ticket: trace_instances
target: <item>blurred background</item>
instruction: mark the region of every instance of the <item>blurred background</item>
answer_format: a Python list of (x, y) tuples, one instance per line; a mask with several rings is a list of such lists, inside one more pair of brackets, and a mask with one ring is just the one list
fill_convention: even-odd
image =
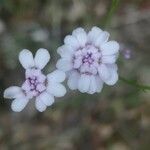
[(55, 104), (47, 109), (44, 113), (37, 112), (34, 107), (34, 101), (31, 101), (21, 113), (14, 113), (10, 108), (11, 100), (3, 100), (3, 90), (11, 85), (21, 85), (24, 79), (24, 70), (19, 63), (18, 58), (18, 54), (22, 49), (26, 48), (30, 50), (34, 53), (37, 49), (42, 47), (48, 49), (51, 55), (51, 60), (45, 70), (45, 74), (55, 69), (56, 62), (59, 57), (56, 51), (57, 47), (62, 46), (65, 35), (70, 34), (76, 27), (83, 27), (88, 31), (93, 26), (98, 26), (105, 30), (109, 31), (111, 35), (111, 39), (118, 41), (120, 44), (120, 56), (118, 62), (120, 75), (128, 79), (135, 80), (142, 84), (150, 85), (150, 23), (150, 0), (31, 0), (0, 0), (0, 99), (1, 103), (0, 108), (0, 150), (150, 150), (150, 91), (142, 91), (121, 81), (112, 87), (105, 85), (101, 93), (92, 95), (82, 94), (77, 91), (69, 91), (65, 97), (57, 99)]

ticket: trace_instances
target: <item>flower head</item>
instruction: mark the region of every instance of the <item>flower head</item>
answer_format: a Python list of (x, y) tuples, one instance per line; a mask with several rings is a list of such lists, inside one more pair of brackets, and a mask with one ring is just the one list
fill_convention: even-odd
[(71, 35), (66, 36), (64, 40), (64, 45), (58, 48), (57, 52), (59, 53), (61, 57), (58, 61), (56, 65), (57, 68), (67, 73), (68, 78), (68, 82), (67, 83), (70, 89), (74, 90), (77, 89), (81, 92), (86, 93), (92, 94), (96, 92), (100, 92), (103, 86), (103, 82), (109, 85), (113, 85), (117, 82), (118, 78), (117, 70), (117, 66), (115, 63), (118, 56), (119, 46), (119, 44), (115, 41), (108, 41), (109, 36), (109, 32), (103, 31), (98, 27), (94, 27), (87, 33), (85, 32), (83, 28), (78, 28), (73, 31)]
[(59, 84), (65, 80), (65, 73), (61, 71), (57, 70), (47, 75), (47, 76), (42, 73), (42, 70), (49, 61), (50, 60), (50, 56), (49, 52), (45, 49), (41, 48), (36, 53), (34, 59), (32, 53), (28, 50), (25, 49), (20, 52), (19, 56), (19, 60), (22, 65), (25, 69), (25, 81), (22, 85), (21, 87), (16, 86), (12, 86), (8, 88), (4, 91), (4, 97), (7, 98), (14, 99), (11, 106), (12, 110), (18, 112), (22, 111), (30, 99), (35, 98), (36, 98), (35, 104), (37, 109), (42, 112), (47, 108), (45, 107), (52, 105), (54, 102), (54, 96), (59, 97), (64, 96), (66, 92), (66, 91), (65, 87), (61, 84)]

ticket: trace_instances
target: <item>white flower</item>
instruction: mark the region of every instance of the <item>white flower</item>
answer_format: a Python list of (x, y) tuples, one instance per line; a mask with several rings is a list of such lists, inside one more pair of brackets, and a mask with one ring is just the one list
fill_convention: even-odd
[(100, 92), (102, 90), (103, 84), (104, 83), (108, 84), (109, 85), (114, 85), (117, 81), (118, 79), (117, 66), (115, 63), (118, 56), (119, 46), (119, 44), (115, 41), (108, 41), (109, 36), (109, 32), (103, 31), (98, 27), (94, 27), (87, 33), (85, 32), (83, 28), (78, 28), (73, 31), (71, 35), (66, 36), (64, 40), (64, 45), (58, 48), (57, 52), (59, 53), (61, 57), (58, 61), (56, 65), (57, 68), (67, 73), (68, 78), (68, 82), (67, 83), (70, 89), (74, 90), (77, 89), (81, 92), (83, 93), (87, 93), (92, 94), (96, 92)]
[(23, 67), (26, 69), (25, 74), (25, 81), (22, 85), (21, 87), (16, 86), (12, 86), (8, 88), (4, 91), (4, 96), (5, 98), (14, 99), (11, 106), (12, 110), (18, 112), (22, 111), (27, 104), (29, 100), (35, 97), (36, 99), (35, 104), (37, 109), (41, 112), (45, 110), (47, 106), (53, 105), (54, 101), (54, 96), (57, 97), (61, 97), (65, 95), (66, 91), (65, 87), (61, 84), (65, 79), (65, 73), (59, 70), (56, 70), (46, 76), (41, 71), (49, 61), (50, 60), (50, 56), (49, 52), (45, 49), (41, 48), (36, 53), (35, 58), (33, 58), (33, 56), (31, 52), (30, 51), (25, 49), (20, 52), (19, 56), (19, 60)]

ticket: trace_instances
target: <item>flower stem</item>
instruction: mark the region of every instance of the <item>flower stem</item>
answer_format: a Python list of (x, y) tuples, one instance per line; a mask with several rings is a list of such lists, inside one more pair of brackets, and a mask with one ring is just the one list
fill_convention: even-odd
[(120, 0), (112, 0), (112, 2), (109, 10), (106, 15), (106, 19), (104, 23), (104, 27), (108, 27), (107, 26), (111, 20), (112, 18), (112, 17), (117, 9), (118, 5)]
[(150, 86), (146, 85), (142, 85), (137, 83), (136, 81), (125, 79), (125, 78), (120, 76), (119, 78), (120, 80), (121, 81), (126, 83), (139, 89), (144, 91), (149, 90), (150, 90)]

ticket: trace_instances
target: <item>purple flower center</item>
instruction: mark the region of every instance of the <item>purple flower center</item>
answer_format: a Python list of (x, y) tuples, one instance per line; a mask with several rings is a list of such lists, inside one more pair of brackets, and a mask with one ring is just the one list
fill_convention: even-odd
[(30, 97), (28, 98), (32, 98), (39, 95), (41, 93), (46, 90), (46, 76), (42, 74), (41, 70), (37, 69), (28, 69), (30, 70), (26, 70), (26, 79), (22, 86), (22, 88), (26, 95)]
[(84, 48), (81, 48), (76, 51), (73, 58), (73, 65), (74, 69), (77, 69), (80, 73), (93, 74), (97, 74), (97, 69), (100, 63), (101, 57), (101, 53), (99, 49), (92, 45), (87, 44)]
[(90, 66), (94, 61), (94, 59), (92, 57), (92, 53), (87, 53), (84, 57), (83, 55), (82, 62), (83, 63), (88, 63)]

